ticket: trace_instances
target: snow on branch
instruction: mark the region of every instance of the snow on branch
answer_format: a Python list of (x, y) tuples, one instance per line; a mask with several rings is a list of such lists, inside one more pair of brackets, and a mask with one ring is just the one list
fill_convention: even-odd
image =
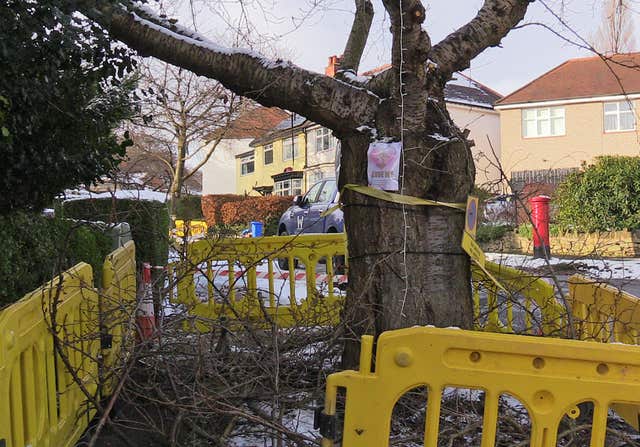
[(470, 61), (487, 48), (499, 45), (502, 38), (506, 36), (509, 31), (523, 19), (529, 5), (534, 0), (486, 0), (476, 16), (468, 23), (449, 35), (433, 47), (430, 57), (437, 64), (441, 73), (450, 74), (456, 71), (461, 71), (469, 67)]
[(196, 33), (170, 23), (139, 2), (128, 8), (115, 8), (95, 0), (79, 1), (79, 11), (101, 24), (115, 38), (120, 40), (143, 55), (153, 56), (171, 64), (190, 70), (198, 75), (217, 80), (234, 93), (253, 99), (266, 106), (276, 106), (302, 115), (313, 121), (335, 130), (345, 129), (372, 122), (379, 98), (370, 92), (326, 76), (300, 68), (290, 62), (278, 59), (272, 60), (250, 50), (223, 47)]

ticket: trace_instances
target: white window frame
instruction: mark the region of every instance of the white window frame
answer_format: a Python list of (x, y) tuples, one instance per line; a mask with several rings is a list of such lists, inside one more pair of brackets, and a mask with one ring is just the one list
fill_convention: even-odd
[(297, 135), (292, 138), (288, 137), (284, 139), (282, 144), (283, 146), (283, 161), (292, 160), (299, 157), (299, 146), (298, 137)]
[[(622, 132), (635, 131), (637, 126), (636, 122), (635, 109), (633, 102), (627, 100), (622, 101), (612, 101), (603, 103), (603, 128), (605, 133), (616, 132)], [(621, 128), (621, 115), (628, 114), (632, 116), (633, 124), (631, 128)], [(607, 116), (611, 117), (611, 116), (615, 117), (616, 128), (607, 129)], [(607, 105), (616, 105), (616, 110), (606, 111)], [(629, 110), (620, 110), (621, 104), (630, 105)]]
[[(240, 163), (241, 161), (241, 176), (244, 176), (249, 175), (255, 172), (255, 153), (252, 153), (252, 154), (241, 158)], [(252, 166), (252, 170), (248, 171), (248, 167), (251, 162)], [(246, 167), (247, 169), (245, 169), (245, 165)]]
[[(273, 144), (266, 144), (263, 148), (263, 163), (264, 165), (268, 165), (273, 164), (274, 160), (273, 155)], [(266, 156), (267, 152), (271, 152), (271, 160), (268, 164), (266, 161)]]
[[(542, 107), (538, 108), (530, 108), (522, 109), (521, 116), (521, 125), (523, 138), (534, 138), (547, 137), (562, 136), (566, 135), (566, 115), (564, 107)], [(528, 130), (529, 128), (528, 123), (533, 123), (533, 128), (535, 131), (529, 134)], [(562, 123), (560, 127), (559, 123)]]
[(322, 152), (335, 149), (335, 139), (328, 128), (321, 127), (315, 130), (315, 152)]
[(289, 196), (302, 195), (302, 178), (291, 178), (274, 182), (273, 194), (279, 196)]

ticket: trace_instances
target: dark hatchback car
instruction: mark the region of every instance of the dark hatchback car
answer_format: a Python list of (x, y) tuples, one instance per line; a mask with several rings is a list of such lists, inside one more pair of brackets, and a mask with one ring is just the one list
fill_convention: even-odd
[(336, 233), (343, 232), (344, 228), (343, 211), (338, 209), (326, 216), (322, 217), (321, 214), (325, 211), (338, 203), (339, 197), (335, 179), (326, 179), (314, 184), (304, 196), (295, 196), (293, 205), (283, 213), (279, 221), (278, 232), (279, 235), (289, 235), (305, 233)]
[[(339, 200), (339, 196), (335, 179), (325, 179), (314, 184), (304, 196), (295, 196), (293, 205), (283, 213), (279, 222), (278, 235), (288, 235), (312, 233), (339, 233), (344, 231), (344, 221), (342, 209), (337, 209), (325, 217), (321, 216), (323, 212), (337, 204)], [(345, 270), (345, 261), (344, 256), (334, 256), (332, 262), (335, 273), (342, 274)], [(289, 269), (287, 259), (279, 259), (278, 263), (281, 269)], [(298, 268), (298, 260), (294, 259), (294, 268)]]

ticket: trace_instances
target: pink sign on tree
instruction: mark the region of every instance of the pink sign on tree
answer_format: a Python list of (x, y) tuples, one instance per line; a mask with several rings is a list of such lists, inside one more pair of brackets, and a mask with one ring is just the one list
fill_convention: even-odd
[(396, 142), (389, 143), (381, 142), (374, 142), (369, 145), (368, 154), (368, 165), (367, 169), (369, 186), (382, 190), (395, 191), (399, 190), (398, 182), (400, 157), (402, 149), (402, 142)]

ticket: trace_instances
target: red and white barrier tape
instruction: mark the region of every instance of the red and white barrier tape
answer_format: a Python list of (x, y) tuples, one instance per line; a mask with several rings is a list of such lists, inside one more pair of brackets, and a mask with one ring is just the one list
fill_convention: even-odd
[(152, 266), (148, 263), (143, 263), (143, 294), (138, 305), (136, 319), (138, 327), (138, 337), (142, 340), (147, 340), (151, 339), (156, 327), (155, 315), (154, 310), (151, 271)]
[[(290, 273), (285, 271), (286, 272), (273, 272), (272, 276), (274, 280), (286, 280), (290, 278)], [(348, 278), (347, 275), (333, 275), (333, 282), (337, 284), (347, 282)], [(219, 270), (213, 270), (214, 276), (229, 276), (230, 274), (229, 269), (223, 269)], [(256, 271), (256, 278), (261, 279), (269, 279), (270, 275), (268, 271)], [(328, 282), (329, 278), (329, 274), (315, 274), (317, 282)], [(306, 278), (306, 272), (296, 272), (294, 278), (294, 280), (298, 281)], [(234, 277), (237, 279), (243, 276), (248, 272), (240, 270), (238, 271), (234, 271)]]

